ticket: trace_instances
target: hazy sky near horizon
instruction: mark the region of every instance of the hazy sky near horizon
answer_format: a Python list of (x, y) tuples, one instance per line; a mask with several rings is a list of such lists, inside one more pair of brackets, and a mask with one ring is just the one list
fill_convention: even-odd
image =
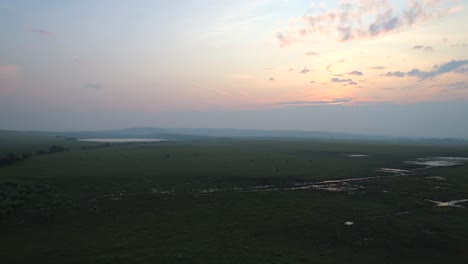
[[(236, 1), (206, 0), (183, 1), (123, 0), (89, 0), (71, 1), (49, 0), (0, 0), (0, 129), (76, 130), (139, 126), (214, 127), (323, 130), (377, 134), (468, 137), (468, 0), (441, 1), (437, 0), (390, 1), (382, 0), (338, 1), (282, 0), (240, 0)], [(399, 124), (414, 124), (410, 131)], [(394, 129), (386, 128), (386, 124), (393, 124)]]

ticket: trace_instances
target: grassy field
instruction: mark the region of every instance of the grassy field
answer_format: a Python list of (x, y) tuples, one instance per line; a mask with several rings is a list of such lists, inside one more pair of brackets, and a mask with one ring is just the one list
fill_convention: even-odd
[[(209, 140), (110, 145), (76, 141), (59, 137), (1, 132), (0, 137), (0, 155), (34, 153), (31, 157), (0, 167), (0, 252), (2, 263), (464, 263), (468, 261), (468, 208), (438, 207), (428, 200), (447, 201), (468, 198), (468, 164), (422, 170), (398, 178), (377, 171), (381, 167), (410, 169), (415, 166), (403, 162), (429, 156), (449, 156), (468, 157), (468, 146), (454, 146), (413, 144), (283, 140)], [(341, 190), (294, 188), (327, 180), (382, 176), (390, 176), (351, 183)], [(62, 146), (69, 151), (35, 154), (52, 146)], [(442, 181), (426, 178), (439, 175), (447, 179)], [(369, 155), (364, 157), (348, 157), (349, 154)], [(354, 225), (345, 225), (349, 220)]]

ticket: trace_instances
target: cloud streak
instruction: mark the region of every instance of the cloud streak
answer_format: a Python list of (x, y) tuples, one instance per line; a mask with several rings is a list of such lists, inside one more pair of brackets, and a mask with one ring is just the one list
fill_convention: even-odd
[(300, 101), (293, 101), (279, 102), (275, 104), (277, 105), (320, 105), (335, 104), (339, 104), (350, 103), (354, 102), (354, 98), (336, 98), (338, 99), (326, 100), (316, 100), (306, 101), (308, 100)]
[(436, 68), (432, 71), (422, 71), (418, 69), (413, 69), (406, 74), (409, 76), (418, 77), (422, 79), (431, 78), (436, 76), (439, 75), (451, 72), (463, 73), (468, 72), (468, 67), (464, 67), (468, 65), (468, 60), (453, 60), (451, 61), (446, 63), (440, 66), (436, 66)]
[(412, 77), (419, 77), (420, 79), (424, 79), (436, 77), (436, 76), (451, 72), (458, 73), (468, 73), (468, 60), (453, 60), (441, 65), (434, 65), (433, 70), (431, 71), (423, 71), (419, 69), (415, 68), (410, 71), (406, 72), (396, 71), (387, 73), (386, 76), (395, 77), (403, 77), (407, 76)]
[(386, 0), (363, 0), (354, 2), (344, 1), (336, 8), (328, 10), (321, 10), (315, 14), (291, 18), (290, 27), (288, 30), (277, 32), (276, 36), (280, 46), (284, 47), (303, 40), (309, 37), (318, 38), (324, 35), (332, 35), (337, 37), (339, 41), (343, 42), (355, 39), (372, 38), (382, 35), (399, 31), (427, 21), (441, 15), (449, 12), (450, 7), (441, 3), (446, 1), (432, 0), (411, 0), (404, 9), (398, 10)]
[(464, 82), (453, 82), (455, 83), (451, 83), (447, 85), (447, 88), (455, 90), (463, 90), (468, 89), (468, 83)]
[(425, 51), (426, 52), (430, 52), (434, 51), (433, 47), (429, 46), (419, 45), (414, 45), (412, 49)]
[(54, 33), (43, 29), (37, 28), (32, 28), (28, 31), (34, 34), (46, 37), (51, 37), (55, 34)]
[(406, 73), (404, 72), (399, 71), (396, 71), (392, 72), (387, 72), (386, 76), (393, 77), (399, 77), (401, 78), (406, 76)]
[(344, 82), (349, 83), (354, 81), (351, 79), (345, 79), (335, 78), (337, 77), (333, 78), (332, 77), (331, 82), (338, 83), (342, 83)]
[(368, 69), (377, 70), (387, 69), (387, 67), (383, 66), (371, 66), (373, 67), (368, 67)]
[(346, 74), (350, 75), (363, 76), (364, 75), (363, 72), (359, 71), (358, 71), (354, 70), (356, 71), (352, 71)]

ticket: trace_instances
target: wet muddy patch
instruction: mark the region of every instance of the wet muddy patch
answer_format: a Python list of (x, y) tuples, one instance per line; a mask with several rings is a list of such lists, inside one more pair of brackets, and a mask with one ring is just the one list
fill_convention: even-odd
[(462, 203), (467, 203), (468, 201), (468, 199), (464, 199), (448, 201), (444, 202), (442, 201), (438, 201), (427, 199), (425, 200), (432, 203), (437, 207), (451, 207), (460, 208), (464, 208), (466, 207), (460, 204)]
[[(256, 185), (244, 187), (221, 187), (209, 184), (209, 187), (189, 190), (177, 194), (181, 194), (198, 196), (211, 195), (219, 193), (238, 192), (256, 192), (279, 191), (315, 191), (342, 192), (350, 194), (363, 193), (367, 193), (367, 188), (357, 183), (360, 182), (367, 182), (397, 177), (419, 176), (424, 175), (420, 170), (438, 167), (448, 167), (461, 165), (468, 161), (467, 157), (428, 157), (402, 162), (405, 164), (417, 165), (412, 169), (393, 168), (385, 167), (378, 168), (374, 171), (381, 173), (381, 175), (366, 177), (359, 177), (339, 179), (333, 179), (321, 181), (286, 181), (276, 184), (270, 184)], [(152, 188), (146, 193), (136, 193), (116, 192), (102, 197), (112, 200), (121, 200), (126, 197), (137, 195), (152, 195), (157, 197), (166, 198), (176, 195), (175, 189), (164, 189)], [(427, 200), (432, 202), (439, 206), (464, 207), (458, 204), (466, 201), (464, 200), (458, 200), (446, 202)], [(446, 179), (440, 176), (431, 176), (424, 178), (431, 181), (445, 181)], [(365, 157), (370, 156), (365, 154), (344, 154), (350, 157)], [(438, 186), (430, 188), (434, 190), (443, 190), (448, 187), (441, 187)], [(389, 193), (389, 191), (384, 188), (378, 192)]]
[(426, 179), (440, 181), (446, 181), (446, 178), (439, 176), (429, 176), (431, 177), (426, 177)]
[(345, 156), (352, 158), (361, 158), (368, 157), (371, 155), (363, 154), (345, 154)]
[(393, 168), (387, 168), (383, 167), (385, 168), (380, 168), (375, 171), (380, 172), (386, 173), (400, 175), (406, 174), (412, 172), (409, 170)]
[(415, 160), (409, 161), (405, 161), (406, 164), (417, 165), (423, 166), (423, 168), (444, 167), (458, 166), (468, 162), (468, 158), (466, 157), (429, 157), (425, 158), (419, 158)]

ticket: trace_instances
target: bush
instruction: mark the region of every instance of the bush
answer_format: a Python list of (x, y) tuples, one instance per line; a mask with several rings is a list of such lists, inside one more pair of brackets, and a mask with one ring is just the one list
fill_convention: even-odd
[(50, 147), (48, 152), (50, 153), (61, 152), (68, 151), (70, 150), (62, 146), (58, 146), (54, 145)]
[(18, 161), (22, 160), (22, 158), (13, 153), (10, 153), (5, 156), (1, 158), (0, 159), (0, 166), (3, 165), (10, 165)]

